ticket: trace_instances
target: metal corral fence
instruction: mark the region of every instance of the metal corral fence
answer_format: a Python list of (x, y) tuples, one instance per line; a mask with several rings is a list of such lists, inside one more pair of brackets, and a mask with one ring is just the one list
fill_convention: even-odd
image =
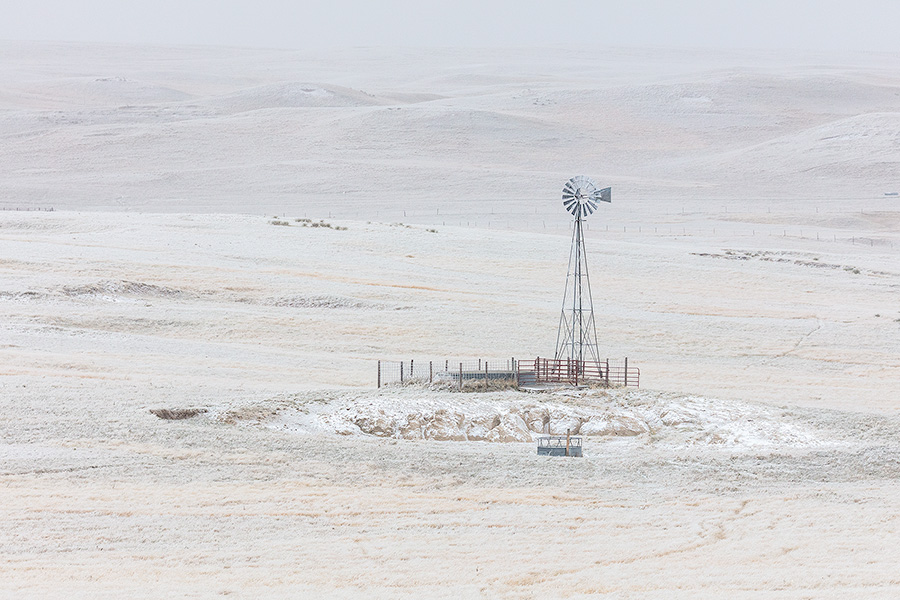
[(502, 359), (454, 360), (440, 360), (378, 361), (377, 386), (415, 384), (442, 382), (449, 383), (461, 389), (474, 387), (485, 389), (502, 386), (536, 386), (558, 384), (587, 385), (601, 385), (607, 387), (639, 387), (640, 369), (628, 365), (627, 357), (622, 365), (611, 364), (609, 360), (597, 361), (556, 360), (538, 357), (532, 360)]
[(533, 360), (518, 362), (518, 383), (523, 386), (544, 384), (563, 383), (578, 385), (604, 385), (608, 387), (639, 387), (640, 370), (634, 366), (629, 367), (627, 356), (622, 365), (611, 364), (609, 360), (601, 361), (581, 361), (570, 359), (548, 359), (539, 357)]

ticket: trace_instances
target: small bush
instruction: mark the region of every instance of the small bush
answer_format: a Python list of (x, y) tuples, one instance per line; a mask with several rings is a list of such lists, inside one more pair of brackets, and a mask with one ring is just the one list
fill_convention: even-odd
[(323, 228), (333, 229), (339, 231), (346, 231), (348, 227), (339, 226), (335, 226), (322, 220), (318, 222), (314, 222), (309, 219), (306, 219), (301, 221), (304, 227)]
[(270, 224), (278, 226), (290, 226), (290, 223), (287, 221), (277, 220), (274, 220), (270, 221)]

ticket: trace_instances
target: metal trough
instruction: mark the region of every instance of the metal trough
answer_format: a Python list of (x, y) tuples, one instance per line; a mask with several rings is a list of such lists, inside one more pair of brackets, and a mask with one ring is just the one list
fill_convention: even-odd
[(560, 435), (545, 435), (537, 438), (538, 443), (537, 448), (537, 455), (582, 457), (582, 436)]

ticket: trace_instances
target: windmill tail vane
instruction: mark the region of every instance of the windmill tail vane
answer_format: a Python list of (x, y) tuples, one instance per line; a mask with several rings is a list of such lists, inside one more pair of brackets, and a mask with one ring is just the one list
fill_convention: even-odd
[(584, 176), (576, 176), (569, 180), (563, 188), (562, 199), (564, 208), (574, 216), (573, 235), (565, 290), (558, 333), (555, 356), (557, 360), (571, 359), (579, 361), (591, 360), (599, 362), (599, 354), (595, 320), (582, 224), (585, 217), (591, 215), (597, 208), (599, 202), (611, 203), (611, 188), (598, 189), (592, 180)]

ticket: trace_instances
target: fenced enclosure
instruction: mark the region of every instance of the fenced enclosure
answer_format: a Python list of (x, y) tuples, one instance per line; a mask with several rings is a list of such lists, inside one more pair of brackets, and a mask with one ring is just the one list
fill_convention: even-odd
[(378, 386), (397, 384), (403, 385), (410, 384), (440, 383), (451, 384), (461, 389), (480, 386), (482, 388), (513, 387), (517, 385), (517, 362), (515, 358), (510, 359), (440, 360), (378, 361)]
[(548, 384), (601, 385), (608, 387), (639, 387), (640, 372), (638, 368), (628, 365), (628, 358), (624, 358), (624, 364), (620, 365), (611, 364), (609, 360), (601, 361), (594, 361), (567, 359), (548, 359), (539, 357), (533, 360), (518, 362), (518, 382), (520, 386)]
[(570, 359), (550, 359), (538, 357), (530, 360), (503, 359), (453, 360), (448, 359), (440, 360), (378, 361), (376, 386), (441, 383), (461, 389), (496, 389), (506, 387), (537, 387), (559, 385), (618, 387), (639, 387), (640, 369), (628, 365), (628, 359), (624, 358), (624, 364), (614, 364), (609, 361), (581, 361)]

